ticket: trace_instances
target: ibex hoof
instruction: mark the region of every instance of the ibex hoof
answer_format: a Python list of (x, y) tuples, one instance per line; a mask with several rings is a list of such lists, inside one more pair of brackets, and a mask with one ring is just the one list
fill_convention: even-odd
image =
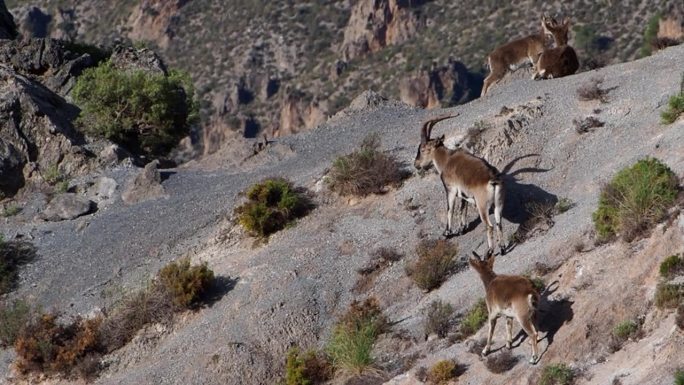
[(511, 348), (512, 350), (512, 344), (511, 342), (507, 342), (506, 344), (506, 348), (510, 350)]
[(482, 350), (482, 356), (487, 356), (489, 354), (489, 350), (490, 350), (488, 346), (486, 347)]
[(506, 251), (506, 250), (505, 246), (501, 246), (500, 249), (500, 254), (501, 256), (505, 255)]
[(449, 237), (453, 234), (451, 230), (450, 229), (446, 229), (443, 233), (443, 236), (448, 238)]
[(538, 361), (538, 357), (535, 355), (534, 355), (530, 358), (529, 362), (530, 364), (535, 365)]

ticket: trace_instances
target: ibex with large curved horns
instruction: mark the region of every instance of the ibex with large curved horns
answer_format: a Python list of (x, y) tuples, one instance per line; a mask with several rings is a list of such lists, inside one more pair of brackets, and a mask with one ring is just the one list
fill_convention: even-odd
[(475, 204), (482, 222), (487, 226), (487, 239), (489, 251), (493, 251), (493, 227), (489, 218), (489, 210), (493, 203), (498, 242), (501, 254), (505, 252), (501, 222), (501, 218), (504, 201), (504, 187), (498, 170), (483, 159), (475, 156), (467, 151), (462, 149), (451, 150), (444, 146), (444, 135), (434, 139), (430, 138), (432, 128), (437, 122), (454, 116), (442, 116), (437, 118), (426, 121), (421, 129), (421, 139), (414, 165), (418, 169), (426, 169), (433, 165), (439, 174), (447, 195), (447, 225), (443, 234), (448, 237), (453, 234), (452, 225), (453, 212), (457, 197), (461, 197), (460, 208), (460, 227), (456, 234), (461, 234), (466, 228), (467, 203)]
[(490, 252), (485, 260), (481, 260), (478, 254), (473, 251), (474, 258), (469, 258), (469, 264), (479, 275), (484, 286), (486, 294), (485, 299), (488, 311), (488, 329), (487, 342), (481, 354), (487, 355), (491, 348), (492, 339), (498, 317), (502, 315), (506, 318), (507, 342), (506, 346), (510, 349), (512, 345), (512, 320), (516, 319), (530, 339), (532, 347), (532, 355), (529, 362), (535, 364), (539, 359), (536, 322), (537, 307), (539, 302), (540, 296), (530, 279), (522, 276), (508, 275), (497, 275), (493, 270), (495, 258)]

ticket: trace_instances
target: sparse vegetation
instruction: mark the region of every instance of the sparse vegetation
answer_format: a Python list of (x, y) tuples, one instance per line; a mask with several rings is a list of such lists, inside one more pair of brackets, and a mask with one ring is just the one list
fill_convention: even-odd
[(661, 277), (668, 279), (670, 279), (679, 274), (684, 274), (684, 258), (682, 258), (678, 255), (671, 255), (664, 260), (660, 265), (659, 269)]
[(335, 327), (331, 338), (326, 347), (326, 352), (330, 357), (335, 369), (355, 374), (359, 374), (372, 367), (374, 361), (371, 354), (373, 345), (378, 336), (387, 328), (387, 322), (379, 307), (377, 300), (370, 298), (362, 303), (353, 302), (348, 312), (343, 316)]
[(493, 373), (500, 374), (508, 371), (512, 369), (518, 362), (518, 358), (512, 355), (509, 350), (504, 350), (500, 352), (493, 355), (488, 356), (486, 362), (485, 360), (485, 365), (489, 371)]
[(678, 179), (671, 169), (655, 158), (646, 158), (639, 161), (631, 167), (622, 170), (606, 185), (602, 188), (598, 208), (593, 214), (593, 219), (598, 236), (600, 240), (607, 240), (619, 233), (625, 241), (630, 241), (647, 231), (663, 218), (667, 211), (674, 203), (678, 193)]
[(398, 186), (407, 174), (402, 170), (400, 162), (392, 156), (380, 151), (380, 136), (376, 134), (370, 134), (362, 141), (360, 149), (344, 156), (339, 157), (333, 162), (328, 181), (330, 189), (344, 196), (352, 195), (361, 196), (383, 193), (387, 186)]
[(393, 248), (381, 247), (372, 252), (370, 261), (365, 265), (358, 269), (357, 272), (360, 276), (352, 290), (356, 293), (361, 293), (367, 291), (372, 285), (376, 277), (387, 267), (393, 263), (399, 261), (404, 256)]
[(15, 204), (9, 204), (4, 207), (0, 216), (5, 217), (11, 217), (17, 215), (22, 211), (21, 207)]
[(602, 103), (608, 103), (607, 95), (609, 91), (600, 87), (604, 79), (595, 77), (586, 82), (577, 89), (577, 94), (580, 101), (587, 101), (598, 100)]
[(671, 96), (668, 101), (667, 109), (661, 112), (661, 120), (663, 124), (671, 124), (675, 122), (680, 116), (684, 114), (684, 73), (680, 84), (680, 92), (676, 95)]
[(28, 303), (22, 300), (13, 300), (15, 301), (0, 302), (0, 347), (6, 348), (13, 345), (21, 330), (31, 317), (31, 308)]
[(657, 38), (658, 31), (659, 27), (659, 22), (662, 16), (660, 12), (658, 12), (649, 19), (644, 31), (643, 42), (640, 53), (641, 56), (647, 56), (651, 55), (653, 49), (653, 45)]
[(488, 312), (486, 304), (484, 299), (480, 299), (474, 306), (469, 309), (469, 311), (465, 314), (460, 323), (460, 331), (463, 336), (468, 336), (474, 334), (484, 325), (488, 318)]
[(87, 69), (78, 78), (72, 94), (75, 101), (81, 109), (81, 114), (75, 123), (88, 134), (109, 139), (120, 144), (136, 154), (155, 156), (165, 155), (185, 136), (189, 133), (190, 127), (198, 120), (198, 106), (191, 80), (186, 73), (171, 70), (168, 75), (140, 70), (123, 70), (115, 68), (111, 62), (107, 61), (94, 68)]
[(289, 350), (287, 356), (285, 372), (285, 385), (313, 385), (320, 384), (328, 380), (332, 377), (332, 368), (325, 358), (321, 357), (313, 351), (309, 351), (303, 355), (298, 348), (294, 347)]
[(10, 292), (16, 287), (19, 276), (19, 270), (21, 266), (31, 262), (36, 256), (35, 248), (30, 243), (18, 241), (5, 241), (0, 234), (0, 295)]
[(571, 385), (574, 380), (574, 374), (572, 370), (566, 365), (561, 363), (559, 364), (553, 364), (545, 366), (542, 373), (539, 385)]
[(427, 375), (427, 379), (431, 384), (440, 385), (444, 385), (457, 376), (457, 367), (456, 363), (452, 360), (441, 360), (434, 364), (428, 371)]
[(539, 277), (529, 277), (530, 281), (533, 285), (535, 289), (538, 293), (542, 293), (546, 287), (546, 285), (543, 279)]
[(675, 372), (674, 377), (674, 385), (684, 385), (684, 369), (679, 369)]
[(573, 123), (575, 127), (575, 129), (578, 134), (582, 134), (586, 133), (593, 132), (595, 128), (604, 127), (605, 123), (600, 121), (598, 118), (592, 116), (588, 116), (581, 120), (573, 119)]
[(451, 274), (458, 268), (458, 264), (455, 258), (457, 254), (458, 250), (457, 246), (444, 239), (421, 241), (417, 247), (416, 252), (418, 256), (418, 260), (407, 267), (407, 273), (422, 290), (429, 291), (439, 287), (447, 278)]
[(66, 178), (64, 174), (59, 169), (58, 165), (54, 164), (44, 170), (41, 174), (42, 178), (51, 186), (55, 186), (63, 182)]
[(294, 187), (289, 181), (281, 178), (270, 178), (252, 186), (246, 193), (248, 201), (234, 210), (240, 224), (252, 235), (264, 238), (286, 227), (296, 219), (307, 215), (313, 207), (305, 191)]
[(448, 303), (443, 302), (439, 300), (436, 300), (431, 302), (430, 306), (428, 307), (424, 325), (425, 333), (428, 335), (435, 333), (440, 338), (446, 337), (452, 324), (452, 318), (454, 311), (453, 307)]
[(192, 266), (188, 257), (180, 260), (172, 262), (160, 270), (158, 274), (159, 283), (164, 286), (166, 290), (170, 292), (173, 298), (174, 304), (180, 308), (188, 308), (195, 305), (200, 301), (201, 297), (211, 286), (214, 280), (214, 275), (205, 262), (200, 265)]
[(61, 374), (68, 377), (73, 377), (81, 374), (77, 370), (89, 355), (98, 354), (98, 332), (101, 318), (85, 319), (77, 318), (69, 324), (58, 323), (58, 314), (48, 313), (38, 315), (28, 322), (21, 330), (15, 340), (14, 347), (18, 357), (16, 364), (17, 369), (23, 373), (33, 372), (51, 374)]
[(684, 299), (684, 284), (673, 284), (661, 283), (657, 286), (654, 300), (657, 307), (662, 308), (676, 308), (683, 303)]
[(639, 328), (639, 324), (632, 320), (627, 320), (617, 324), (613, 329), (612, 335), (617, 338), (624, 341), (635, 336)]

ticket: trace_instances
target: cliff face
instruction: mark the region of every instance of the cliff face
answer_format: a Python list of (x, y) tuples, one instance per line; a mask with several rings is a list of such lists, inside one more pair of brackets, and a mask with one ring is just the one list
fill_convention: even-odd
[(0, 39), (14, 39), (17, 35), (16, 26), (12, 17), (5, 4), (3, 0), (0, 4)]

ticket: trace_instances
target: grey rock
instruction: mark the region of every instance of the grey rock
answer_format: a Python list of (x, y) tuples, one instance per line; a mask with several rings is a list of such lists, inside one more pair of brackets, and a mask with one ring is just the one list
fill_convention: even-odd
[(159, 161), (155, 160), (146, 165), (142, 171), (127, 185), (122, 195), (122, 200), (127, 204), (133, 204), (144, 201), (157, 198), (166, 195), (164, 187), (161, 184), (161, 175), (158, 169)]
[(139, 49), (128, 46), (119, 45), (115, 47), (110, 59), (111, 62), (115, 68), (122, 69), (129, 69), (142, 70), (154, 73), (167, 75), (167, 69), (161, 58), (153, 51), (145, 48)]
[(13, 195), (23, 184), (23, 180), (22, 167), (25, 160), (20, 152), (16, 149), (12, 143), (4, 141), (0, 136), (0, 194), (7, 195)]
[(90, 213), (95, 210), (96, 207), (94, 203), (88, 199), (72, 193), (66, 193), (57, 196), (51, 200), (47, 207), (41, 215), (41, 218), (48, 221), (53, 221), (70, 220)]
[(116, 190), (118, 185), (115, 179), (108, 177), (99, 177), (95, 182), (87, 191), (87, 196), (99, 205), (111, 203), (116, 196)]
[(116, 144), (110, 144), (105, 147), (98, 155), (100, 162), (104, 165), (114, 165), (119, 163), (125, 159), (131, 157), (131, 155), (128, 151)]

